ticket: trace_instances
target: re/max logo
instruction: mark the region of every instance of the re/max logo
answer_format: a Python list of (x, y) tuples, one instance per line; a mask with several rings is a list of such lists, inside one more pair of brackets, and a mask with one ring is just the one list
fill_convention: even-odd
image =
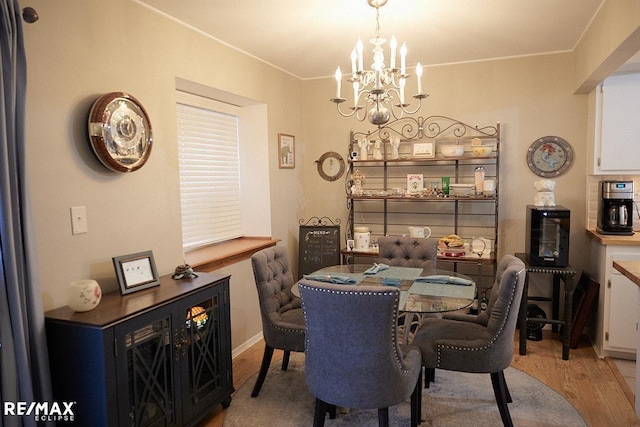
[(3, 402), (3, 416), (34, 416), (37, 421), (74, 421), (74, 416), (73, 407), (77, 402), (25, 402), (21, 401), (17, 402)]

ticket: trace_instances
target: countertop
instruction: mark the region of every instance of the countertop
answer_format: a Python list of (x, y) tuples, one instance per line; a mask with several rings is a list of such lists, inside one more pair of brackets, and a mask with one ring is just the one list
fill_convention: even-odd
[(619, 261), (613, 260), (613, 267), (620, 272), (638, 286), (640, 287), (640, 261)]
[(586, 229), (587, 233), (589, 237), (594, 239), (603, 245), (611, 245), (634, 246), (640, 246), (640, 232), (636, 232), (633, 236), (615, 235), (604, 235), (598, 232), (594, 229)]

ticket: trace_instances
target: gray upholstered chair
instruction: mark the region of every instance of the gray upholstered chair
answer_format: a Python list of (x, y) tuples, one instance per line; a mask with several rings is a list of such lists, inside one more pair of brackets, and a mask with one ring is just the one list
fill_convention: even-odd
[(385, 236), (378, 238), (379, 254), (379, 262), (392, 266), (396, 266), (435, 269), (437, 260), (437, 250), (438, 240), (433, 238), (419, 238), (396, 236)]
[(525, 278), (525, 268), (522, 261), (512, 255), (505, 255), (500, 262), (490, 300), (490, 307), (486, 316), (479, 317), (472, 321), (465, 321), (450, 319), (424, 319), (412, 342), (421, 349), (422, 361), (425, 370), (425, 382), (428, 386), (429, 379), (433, 377), (433, 369), (440, 369), (476, 373), (489, 373), (502, 420), (505, 426), (512, 425), (507, 403), (511, 402), (511, 397), (505, 381), (504, 370), (511, 365), (514, 345), (514, 335)]
[(326, 410), (335, 405), (358, 409), (378, 409), (379, 426), (387, 426), (389, 421), (388, 408), (411, 398), (411, 425), (416, 426), (420, 421), (421, 389), (421, 366), (420, 353), (417, 348), (398, 344), (396, 329), (400, 291), (395, 287), (341, 285), (311, 281), (302, 279), (299, 285), (307, 332), (305, 355), (305, 369), (306, 381), (310, 391), (316, 398), (314, 426), (323, 426)]
[(257, 397), (263, 384), (270, 365), (274, 349), (284, 350), (284, 355), (282, 363), (282, 371), (287, 369), (291, 351), (303, 352), (305, 344), (305, 326), (300, 300), (291, 293), (291, 289), (295, 282), (289, 264), (286, 246), (274, 246), (260, 251), (254, 254), (251, 259), (258, 295), (262, 321), (265, 349), (258, 377), (251, 395)]
[[(497, 278), (501, 278), (505, 270), (511, 261), (511, 257), (503, 257), (498, 264), (496, 270), (496, 279), (491, 287), (489, 295), (489, 300), (486, 309), (481, 311), (478, 315), (458, 312), (443, 313), (441, 317), (444, 319), (448, 319), (476, 323), (485, 326), (487, 326), (494, 304), (499, 294), (500, 282)], [(428, 387), (429, 382), (435, 380), (435, 369), (427, 369), (425, 373), (425, 385)]]
[(489, 320), (489, 318), (496, 300), (498, 298), (500, 283), (499, 278), (501, 278), (505, 270), (512, 260), (510, 256), (509, 257), (505, 256), (499, 262), (496, 269), (496, 279), (491, 287), (489, 295), (489, 300), (486, 309), (481, 311), (478, 315), (476, 315), (458, 312), (443, 313), (442, 318), (447, 319), (466, 321), (480, 324), (486, 326)]
[[(399, 236), (383, 236), (378, 239), (379, 253), (378, 262), (392, 266), (419, 268), (430, 270), (436, 270), (438, 240), (434, 238), (419, 238)], [(429, 317), (434, 317), (438, 318), (443, 317), (439, 314), (429, 314), (403, 313), (400, 317), (400, 325), (399, 332), (403, 337), (403, 341), (407, 342), (411, 341), (414, 331), (418, 326), (421, 319)]]

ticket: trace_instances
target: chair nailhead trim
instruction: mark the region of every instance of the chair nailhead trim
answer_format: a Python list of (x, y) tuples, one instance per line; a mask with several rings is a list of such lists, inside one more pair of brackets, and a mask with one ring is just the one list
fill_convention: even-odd
[[(437, 353), (436, 368), (442, 367), (440, 364), (442, 359), (441, 351), (444, 349), (451, 349), (461, 351), (480, 351), (485, 350), (492, 347), (495, 342), (499, 337), (504, 329), (505, 324), (510, 312), (512, 308), (513, 301), (515, 294), (516, 287), (514, 286), (510, 297), (508, 307), (508, 313), (504, 316), (504, 320), (497, 333), (493, 337), (491, 341), (486, 345), (479, 347), (469, 347), (455, 346), (439, 344), (437, 346)], [(515, 275), (515, 281), (517, 282), (520, 274), (525, 270), (524, 269), (518, 270)]]
[(304, 334), (305, 332), (304, 328), (303, 330), (296, 329), (284, 328), (274, 325), (273, 324), (273, 328), (282, 331), (296, 333), (300, 334)]
[[(393, 292), (382, 292), (360, 291), (355, 291), (351, 290), (347, 291), (332, 290), (321, 288), (308, 286), (300, 282), (299, 287), (313, 291), (325, 292), (344, 295), (358, 295), (356, 294), (377, 296), (384, 295), (395, 295), (394, 308), (394, 313), (391, 325), (392, 346), (394, 353), (394, 357), (400, 368), (401, 372), (406, 373), (410, 372), (405, 367), (401, 360), (400, 355), (398, 352), (397, 335), (395, 326), (397, 323), (397, 319), (399, 303), (399, 293)], [(309, 345), (309, 338), (307, 333), (306, 340), (305, 352), (311, 348)], [(307, 321), (306, 310), (302, 310), (305, 318), (305, 324)], [(303, 293), (301, 293), (301, 299), (304, 306), (304, 300)]]

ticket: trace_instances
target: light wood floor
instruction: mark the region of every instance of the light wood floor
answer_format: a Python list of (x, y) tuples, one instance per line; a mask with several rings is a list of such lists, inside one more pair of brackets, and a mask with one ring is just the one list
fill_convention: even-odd
[[(584, 418), (588, 426), (601, 427), (640, 426), (640, 422), (636, 416), (633, 406), (633, 394), (612, 362), (606, 359), (598, 359), (588, 342), (581, 343), (577, 349), (571, 350), (569, 361), (564, 361), (561, 357), (562, 347), (557, 335), (549, 331), (544, 331), (543, 341), (527, 341), (527, 356), (518, 355), (518, 334), (516, 330), (514, 357), (512, 366), (533, 376), (556, 391), (567, 399)], [(233, 364), (234, 385), (237, 390), (251, 377), (258, 372), (264, 347), (262, 340), (234, 359)], [(223, 427), (224, 410), (219, 406), (200, 427)], [(283, 352), (275, 351), (274, 360), (281, 358)], [(510, 390), (515, 395), (517, 391)]]

